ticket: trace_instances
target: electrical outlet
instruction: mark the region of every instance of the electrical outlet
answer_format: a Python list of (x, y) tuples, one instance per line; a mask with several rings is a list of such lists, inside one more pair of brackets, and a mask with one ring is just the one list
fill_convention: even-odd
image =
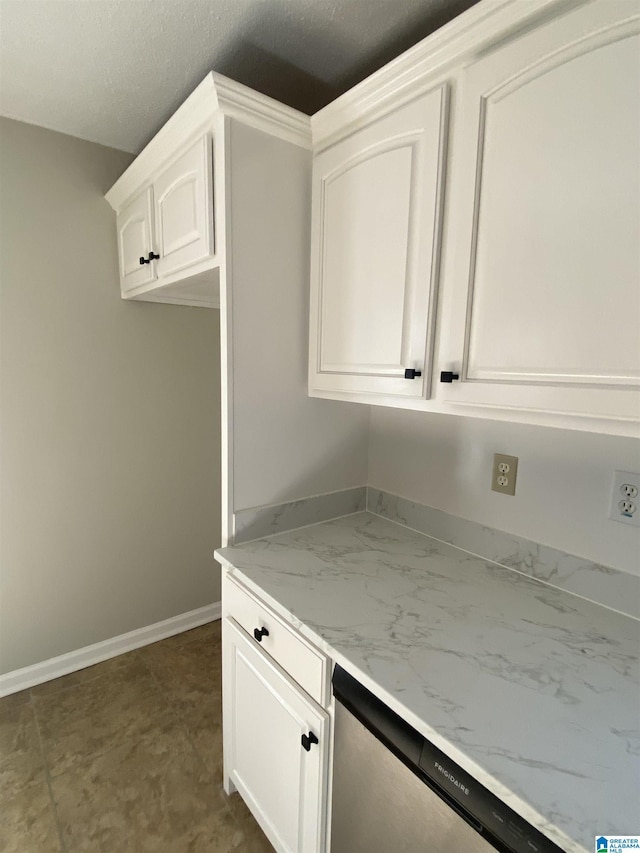
[(491, 489), (494, 491), (511, 496), (515, 495), (518, 461), (517, 457), (500, 454), (495, 453), (493, 460), (492, 480)]
[(639, 498), (640, 488), (640, 474), (615, 470), (614, 474), (609, 516), (612, 520), (640, 527), (640, 502)]

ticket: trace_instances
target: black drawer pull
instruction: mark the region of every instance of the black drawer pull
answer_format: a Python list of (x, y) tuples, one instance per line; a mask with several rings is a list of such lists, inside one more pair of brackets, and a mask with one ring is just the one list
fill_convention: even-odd
[(263, 637), (269, 636), (269, 630), (264, 627), (259, 629), (255, 627), (253, 634), (256, 641), (261, 642)]
[(422, 371), (409, 368), (405, 369), (404, 376), (405, 379), (413, 379), (422, 375)]
[(443, 371), (440, 375), (440, 381), (443, 383), (450, 383), (454, 381), (459, 379), (459, 374), (448, 371)]
[(155, 254), (151, 251), (150, 251), (147, 259), (143, 258), (145, 257), (140, 257), (139, 260), (140, 265), (149, 264), (153, 260), (157, 260), (160, 256), (157, 254)]
[(309, 752), (312, 744), (318, 744), (319, 742), (317, 736), (313, 732), (309, 732), (309, 736), (303, 734), (301, 738), (301, 743), (304, 749)]

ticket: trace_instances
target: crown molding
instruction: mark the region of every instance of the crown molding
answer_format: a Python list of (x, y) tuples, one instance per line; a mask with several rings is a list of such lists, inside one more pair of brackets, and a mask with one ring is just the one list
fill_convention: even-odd
[(588, 0), (483, 0), (469, 9), (370, 76), (312, 116), (311, 123), (314, 152), (318, 152), (351, 133), (389, 109), (390, 104), (396, 107), (434, 87), (437, 77), (459, 67), (519, 30), (528, 29), (561, 12), (584, 4)]
[(219, 116), (233, 118), (278, 138), (310, 150), (312, 146), (310, 117), (215, 72), (210, 72), (139, 154), (104, 197), (117, 212), (130, 197), (152, 182), (159, 169), (184, 145), (199, 133), (212, 128)]
[(311, 120), (309, 116), (215, 72), (211, 72), (209, 76), (212, 80), (217, 94), (219, 108), (225, 115), (239, 120), (287, 141), (310, 150), (312, 146), (311, 135)]

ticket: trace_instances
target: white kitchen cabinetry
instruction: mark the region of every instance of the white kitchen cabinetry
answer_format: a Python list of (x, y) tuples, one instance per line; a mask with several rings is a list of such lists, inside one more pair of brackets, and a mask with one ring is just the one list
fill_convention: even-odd
[(311, 302), (309, 391), (352, 391), (421, 397), (428, 393), (438, 267), (447, 98), (446, 86), (442, 86), (394, 109), (320, 153), (314, 161), (313, 178)]
[(223, 667), (224, 777), (225, 791), (238, 790), (278, 853), (321, 853), (325, 850), (328, 758), (329, 754), (330, 719), (328, 714), (295, 680), (296, 675), (304, 677), (310, 690), (319, 698), (326, 695), (328, 660), (241, 586), (225, 576), (223, 588)]
[[(299, 459), (308, 456), (309, 443), (317, 448), (324, 418), (310, 401), (300, 400), (300, 369), (307, 355), (306, 323), (302, 320), (308, 297), (305, 285), (309, 268), (311, 136), (310, 117), (212, 71), (170, 118), (105, 195), (117, 215), (123, 299), (219, 308), (221, 377), (222, 505), (222, 542), (233, 540), (236, 511), (268, 502), (274, 491), (262, 462), (269, 456), (275, 469), (289, 470), (293, 443)], [(258, 435), (255, 429), (255, 410), (263, 412), (266, 426)], [(151, 252), (160, 257), (140, 266)], [(352, 430), (350, 418), (344, 418), (344, 431)], [(141, 306), (129, 305), (128, 309), (137, 313)]]
[(156, 179), (153, 184), (158, 260), (158, 276), (170, 276), (214, 256), (212, 159), (211, 138), (205, 134), (168, 166)]
[(442, 399), (457, 404), (476, 404), (615, 419), (638, 419), (640, 376), (640, 39), (636, 4), (611, 0), (587, 5), (504, 46), (464, 69), (460, 89), (460, 123), (456, 139), (450, 231), (455, 254), (450, 307), (443, 336), (442, 367), (455, 368), (460, 380), (442, 387)]
[[(123, 294), (138, 287), (146, 285), (156, 280), (156, 265), (154, 259), (149, 259), (149, 255), (152, 250), (154, 238), (152, 189), (148, 187), (123, 208), (117, 215), (118, 251), (121, 289)], [(141, 259), (146, 262), (141, 264)]]
[[(631, 435), (640, 435), (640, 137), (639, 17), (637, 4), (624, 0), (497, 2), (479, 4), (313, 117), (314, 155), (309, 388), (311, 396)], [(405, 111), (447, 89), (451, 90), (450, 122), (433, 106), (425, 131), (422, 166), (411, 168), (402, 139), (412, 125)], [(442, 239), (438, 228), (445, 140), (447, 145)], [(401, 367), (415, 368), (426, 365), (421, 382), (400, 380)], [(438, 290), (437, 321), (433, 328), (436, 285)]]
[(133, 199), (118, 209), (117, 221), (121, 292), (123, 298), (219, 307), (218, 268), (220, 262), (214, 252), (214, 214), (212, 134), (199, 132), (194, 139), (180, 145), (170, 158), (160, 166), (154, 165), (142, 191), (124, 175), (108, 196), (110, 200), (129, 191), (132, 185), (137, 187)]
[[(235, 188), (242, 170), (253, 169), (263, 183), (275, 156), (287, 148), (311, 148), (309, 118), (250, 89), (213, 72), (208, 75), (131, 164), (105, 196), (117, 214), (117, 225), (121, 294), (124, 299), (220, 308), (222, 292), (245, 275), (232, 276), (230, 257), (244, 257), (256, 251), (256, 239), (247, 240), (245, 221), (252, 215), (260, 216), (262, 187), (258, 184), (239, 195)], [(258, 234), (264, 240), (277, 229), (260, 218)], [(280, 221), (287, 228), (291, 214), (286, 201), (281, 202)], [(227, 230), (226, 219), (232, 207), (236, 218), (236, 228)], [(273, 273), (263, 258), (261, 275), (266, 282)], [(286, 254), (300, 252), (299, 245), (286, 245)], [(273, 210), (273, 196), (268, 200)]]

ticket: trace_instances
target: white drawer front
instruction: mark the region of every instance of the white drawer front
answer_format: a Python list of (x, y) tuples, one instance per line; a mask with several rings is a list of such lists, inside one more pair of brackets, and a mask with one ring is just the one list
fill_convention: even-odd
[[(226, 576), (223, 589), (223, 607), (225, 614), (234, 618), (244, 629), (256, 644), (260, 645), (310, 696), (323, 706), (328, 705), (328, 658), (299, 635), (271, 610), (235, 581)], [(256, 639), (255, 631), (262, 632), (261, 640)], [(265, 628), (268, 634), (263, 634)]]

